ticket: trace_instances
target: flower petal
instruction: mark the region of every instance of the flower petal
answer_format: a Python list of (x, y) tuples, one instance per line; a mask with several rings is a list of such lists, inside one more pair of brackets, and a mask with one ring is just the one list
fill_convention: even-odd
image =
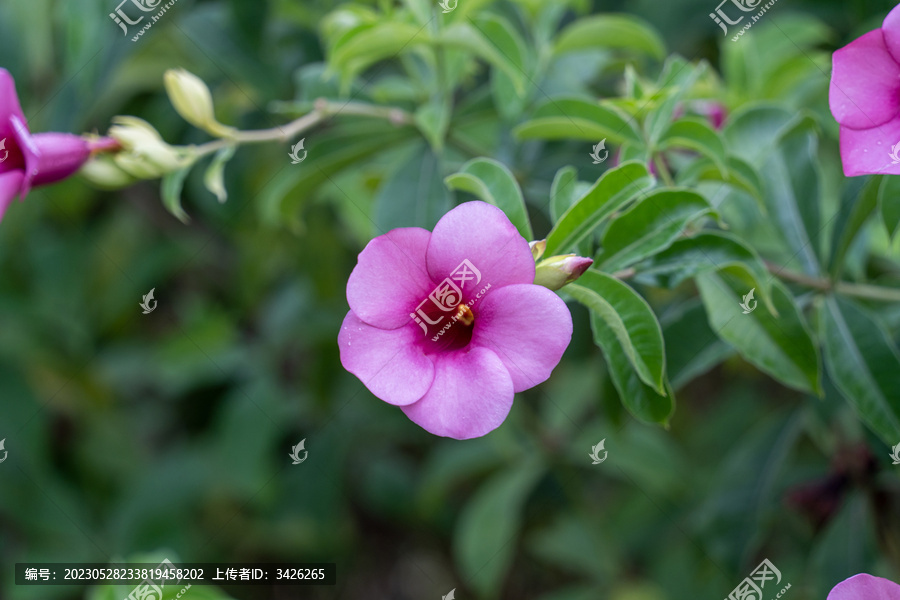
[(347, 287), (347, 299), (351, 309), (361, 320), (371, 325), (385, 329), (393, 329), (412, 322), (410, 315), (418, 304), (433, 290), (434, 286), (427, 273), (425, 262), (426, 249), (431, 235), (428, 231), (420, 228), (401, 228), (372, 239), (359, 255), (358, 263), (349, 277)]
[(464, 298), (468, 300), (470, 296), (486, 285), (492, 285), (489, 293), (508, 284), (533, 283), (535, 272), (534, 260), (528, 243), (520, 234), (500, 209), (481, 201), (473, 201), (464, 203), (445, 214), (436, 225), (427, 248), (427, 268), (432, 280), (440, 283), (467, 259), (480, 273), (482, 279), (470, 281), (468, 286), (462, 288)]
[(9, 205), (19, 192), (24, 176), (20, 171), (12, 171), (5, 173), (0, 173), (0, 220), (2, 220), (4, 214)]
[(863, 573), (848, 578), (833, 588), (827, 597), (827, 600), (900, 600), (900, 585), (886, 579)]
[(24, 200), (30, 191), (35, 177), (38, 173), (38, 169), (41, 157), (41, 152), (36, 145), (33, 137), (28, 129), (27, 124), (16, 116), (11, 116), (10, 120), (13, 126), (13, 133), (16, 144), (23, 157), (24, 163), (24, 178), (21, 187), (20, 194), (20, 201)]
[(876, 127), (893, 119), (900, 111), (900, 64), (889, 54), (881, 29), (866, 34), (835, 52), (833, 56), (833, 67), (829, 95), (829, 101), (832, 114), (841, 125), (856, 129)]
[[(840, 131), (840, 147), (844, 174), (849, 177), (870, 174), (900, 174), (900, 163), (895, 164), (891, 156), (892, 147), (900, 142), (900, 118), (876, 128), (859, 130), (842, 127)], [(900, 147), (898, 147), (898, 156), (900, 156)]]
[(414, 343), (421, 334), (415, 325), (388, 330), (380, 329), (367, 324), (350, 311), (345, 318), (338, 337), (341, 362), (345, 369), (358, 377), (374, 395), (386, 402), (396, 405), (410, 404), (422, 398), (431, 385), (434, 377), (434, 366), (431, 359), (424, 354), (418, 344)]
[(410, 419), (432, 434), (459, 439), (468, 439), (482, 436), (497, 428), (504, 421), (512, 406), (514, 395), (512, 381), (502, 362), (495, 353), (486, 348), (472, 348), (449, 353), (437, 355), (434, 380), (429, 390), (420, 401), (401, 408)]
[(11, 75), (6, 69), (0, 68), (0, 140), (7, 138), (13, 135), (13, 128), (10, 120), (10, 116), (15, 116), (23, 122), (25, 122), (25, 118), (17, 94), (14, 80)]
[(900, 63), (900, 4), (892, 9), (883, 22), (882, 32), (884, 37), (885, 43), (888, 50), (896, 62)]
[(87, 141), (80, 136), (63, 133), (39, 133), (32, 136), (33, 142), (38, 151), (38, 157), (37, 172), (33, 181), (34, 186), (52, 183), (66, 178), (76, 172), (90, 156), (90, 152)]
[(571, 315), (567, 306), (557, 295), (548, 289), (537, 285), (519, 284), (504, 287), (485, 297), (477, 309), (471, 344), (492, 349), (507, 368), (513, 383), (515, 392), (526, 390), (548, 379), (552, 371), (559, 362), (572, 337), (573, 327)]

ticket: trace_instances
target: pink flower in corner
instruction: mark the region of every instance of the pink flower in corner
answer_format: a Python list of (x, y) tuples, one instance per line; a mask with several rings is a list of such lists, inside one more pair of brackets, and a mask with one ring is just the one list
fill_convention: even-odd
[(900, 600), (900, 585), (886, 579), (866, 574), (858, 574), (847, 579), (835, 586), (828, 595), (827, 600)]
[(32, 187), (52, 183), (68, 177), (78, 170), (89, 157), (92, 151), (106, 149), (118, 146), (114, 140), (104, 139), (89, 141), (75, 135), (63, 133), (46, 133), (32, 134), (29, 130), (16, 92), (14, 80), (8, 71), (0, 67), (0, 221), (11, 202), (17, 196), (23, 201)]
[(572, 318), (563, 300), (546, 288), (534, 284), (535, 264), (529, 245), (500, 209), (483, 202), (473, 201), (460, 205), (443, 216), (432, 232), (418, 228), (398, 228), (374, 239), (363, 250), (347, 284), (347, 297), (350, 308), (338, 337), (342, 365), (361, 380), (376, 397), (401, 408), (410, 419), (433, 434), (462, 440), (482, 436), (499, 427), (511, 410), (514, 394), (544, 382), (558, 363), (572, 336)]
[(900, 159), (893, 159), (893, 149), (900, 141), (900, 5), (887, 14), (882, 28), (865, 34), (834, 53), (829, 97), (831, 112), (840, 126), (840, 147), (844, 173), (848, 176), (871, 174), (900, 174)]

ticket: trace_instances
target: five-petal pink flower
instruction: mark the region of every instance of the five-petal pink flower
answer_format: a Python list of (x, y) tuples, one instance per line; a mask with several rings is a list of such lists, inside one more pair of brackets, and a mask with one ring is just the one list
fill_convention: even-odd
[(900, 59), (900, 6), (896, 6), (886, 17), (881, 28), (865, 34), (834, 53), (829, 99), (832, 114), (840, 125), (840, 148), (844, 173), (848, 176), (871, 174), (900, 174), (900, 160), (894, 160), (895, 150), (900, 151)]
[(16, 92), (14, 80), (7, 70), (0, 68), (0, 221), (11, 202), (17, 196), (23, 201), (32, 187), (56, 182), (75, 173), (89, 157), (92, 151), (116, 146), (115, 140), (103, 139), (92, 142), (75, 135), (55, 132), (32, 134), (29, 130)]
[(420, 228), (399, 228), (373, 239), (362, 252), (346, 286), (349, 309), (338, 337), (342, 365), (361, 380), (377, 398), (400, 407), (411, 420), (433, 434), (462, 440), (482, 436), (497, 428), (509, 414), (515, 394), (547, 380), (572, 338), (572, 318), (564, 302), (549, 289), (534, 284), (535, 264), (529, 245), (501, 210), (481, 201), (466, 202), (447, 213), (431, 232)]
[(863, 573), (851, 577), (843, 581), (833, 588), (829, 594), (826, 600), (900, 600), (900, 585), (886, 579)]

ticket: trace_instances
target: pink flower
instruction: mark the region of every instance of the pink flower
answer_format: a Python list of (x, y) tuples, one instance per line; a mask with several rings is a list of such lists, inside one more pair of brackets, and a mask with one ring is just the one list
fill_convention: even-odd
[(886, 579), (865, 574), (858, 574), (847, 579), (835, 586), (828, 595), (827, 600), (900, 600), (900, 585)]
[(364, 248), (348, 281), (347, 297), (350, 308), (338, 337), (342, 365), (361, 380), (373, 394), (384, 401), (400, 407), (411, 420), (435, 435), (464, 439), (483, 436), (499, 426), (511, 410), (514, 394), (544, 382), (558, 363), (572, 336), (572, 318), (564, 302), (550, 290), (534, 284), (535, 264), (529, 245), (501, 210), (485, 202), (466, 202), (447, 213), (431, 232), (418, 228), (398, 228), (374, 239)]
[(900, 141), (900, 6), (893, 9), (884, 20), (882, 28), (868, 33), (835, 52), (833, 56), (833, 69), (830, 87), (830, 106), (832, 114), (840, 125), (840, 145), (844, 173), (848, 176), (871, 174), (900, 174), (900, 158), (894, 160), (896, 146)]
[(14, 80), (7, 70), (0, 68), (0, 221), (11, 201), (17, 196), (23, 201), (33, 186), (48, 184), (65, 178), (76, 172), (89, 157), (92, 151), (113, 148), (115, 144), (114, 140), (104, 139), (91, 142), (78, 136), (62, 133), (46, 133), (32, 134), (29, 130), (16, 92)]

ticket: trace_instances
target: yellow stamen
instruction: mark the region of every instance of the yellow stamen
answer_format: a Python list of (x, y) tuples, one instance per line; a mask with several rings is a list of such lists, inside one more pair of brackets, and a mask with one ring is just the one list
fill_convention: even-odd
[(461, 322), (465, 325), (471, 325), (474, 321), (474, 315), (469, 307), (465, 303), (461, 303), (458, 308), (455, 317), (457, 321)]

